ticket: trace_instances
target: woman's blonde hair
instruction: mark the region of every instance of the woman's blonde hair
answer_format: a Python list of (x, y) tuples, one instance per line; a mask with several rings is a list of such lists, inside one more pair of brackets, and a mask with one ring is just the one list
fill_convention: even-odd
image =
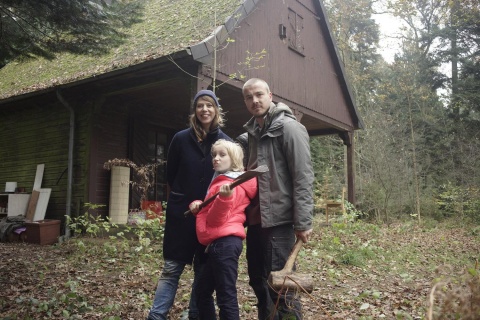
[[(218, 127), (224, 127), (224, 114), (221, 107), (218, 106), (214, 100), (214, 99), (207, 95), (199, 96), (195, 102), (197, 103), (199, 100), (203, 100), (207, 101), (211, 103), (215, 106), (215, 116), (210, 126), (210, 131), (215, 129)], [(208, 132), (205, 131), (201, 123), (198, 119), (196, 115), (196, 103), (193, 107), (193, 113), (189, 116), (189, 120), (190, 126), (194, 131), (196, 136), (199, 141), (203, 141), (206, 137)]]
[(225, 148), (232, 161), (231, 167), (231, 171), (242, 171), (244, 170), (243, 161), (244, 155), (243, 148), (237, 143), (233, 142), (223, 139), (219, 139), (212, 145), (211, 152), (213, 153), (214, 149), (217, 147), (221, 146)]

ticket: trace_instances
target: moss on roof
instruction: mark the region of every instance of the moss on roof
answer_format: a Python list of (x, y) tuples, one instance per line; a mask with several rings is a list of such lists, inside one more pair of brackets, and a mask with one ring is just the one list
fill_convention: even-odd
[(125, 42), (118, 47), (112, 48), (109, 53), (102, 55), (78, 55), (67, 53), (58, 54), (54, 60), (47, 60), (42, 58), (26, 61), (13, 61), (0, 70), (0, 100), (10, 97), (51, 87), (57, 85), (72, 82), (130, 66), (180, 51), (204, 39), (219, 25), (223, 24), (227, 17), (231, 16), (244, 1), (240, 0), (145, 0), (145, 9), (142, 21), (125, 30), (120, 30), (128, 36)]

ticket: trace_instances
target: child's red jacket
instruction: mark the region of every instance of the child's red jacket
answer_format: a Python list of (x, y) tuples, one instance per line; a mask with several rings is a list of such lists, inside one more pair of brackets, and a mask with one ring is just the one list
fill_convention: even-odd
[[(257, 190), (257, 179), (253, 178), (239, 185), (232, 190), (233, 192), (230, 197), (225, 197), (218, 195), (215, 200), (200, 210), (196, 217), (196, 231), (199, 242), (204, 245), (208, 245), (213, 241), (219, 238), (232, 235), (245, 239), (246, 235), (244, 225), (246, 220), (245, 209), (256, 194)], [(217, 176), (212, 182), (205, 199), (209, 198), (219, 191), (221, 186), (227, 183), (231, 183), (234, 179), (228, 176), (229, 173)]]

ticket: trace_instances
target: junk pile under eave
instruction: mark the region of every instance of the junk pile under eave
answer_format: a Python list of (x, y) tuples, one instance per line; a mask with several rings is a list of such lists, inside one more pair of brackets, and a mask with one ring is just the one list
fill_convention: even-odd
[(17, 187), (17, 182), (6, 182), (5, 187), (5, 192), (0, 194), (0, 215), (2, 218), (0, 221), (0, 241), (4, 242), (9, 241), (25, 241), (30, 243), (43, 244), (52, 244), (58, 241), (60, 230), (60, 220), (44, 220), (52, 188), (41, 188), (45, 164), (39, 164), (37, 167), (32, 193), (27, 193), (25, 187)]

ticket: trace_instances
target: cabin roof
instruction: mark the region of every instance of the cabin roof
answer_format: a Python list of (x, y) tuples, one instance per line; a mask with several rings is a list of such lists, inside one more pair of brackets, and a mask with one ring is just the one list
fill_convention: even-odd
[[(117, 47), (111, 49), (106, 55), (79, 55), (65, 52), (56, 55), (55, 59), (50, 60), (40, 57), (36, 59), (12, 61), (0, 70), (0, 99), (3, 99), (60, 85), (99, 75), (183, 51), (209, 37), (216, 28), (235, 17), (238, 10), (243, 10), (243, 0), (191, 0), (182, 2), (169, 0), (146, 0), (144, 12), (140, 22), (120, 31), (126, 35), (125, 41)], [(246, 3), (254, 3), (250, 0)]]
[[(55, 59), (49, 60), (42, 58), (20, 61), (13, 61), (0, 70), (0, 103), (18, 99), (25, 95), (33, 95), (37, 92), (101, 78), (113, 72), (128, 72), (145, 63), (168, 59), (172, 61), (180, 57), (190, 56), (198, 62), (205, 63), (211, 58), (215, 42), (226, 42), (229, 36), (262, 0), (195, 0), (185, 1), (171, 0), (145, 0), (144, 14), (139, 23), (119, 31), (127, 35), (123, 43), (103, 55), (78, 55), (70, 53), (57, 54)], [(344, 98), (353, 117), (356, 129), (364, 127), (355, 105), (330, 29), (323, 5), (320, 0), (312, 0), (324, 32), (324, 38), (328, 47)]]

